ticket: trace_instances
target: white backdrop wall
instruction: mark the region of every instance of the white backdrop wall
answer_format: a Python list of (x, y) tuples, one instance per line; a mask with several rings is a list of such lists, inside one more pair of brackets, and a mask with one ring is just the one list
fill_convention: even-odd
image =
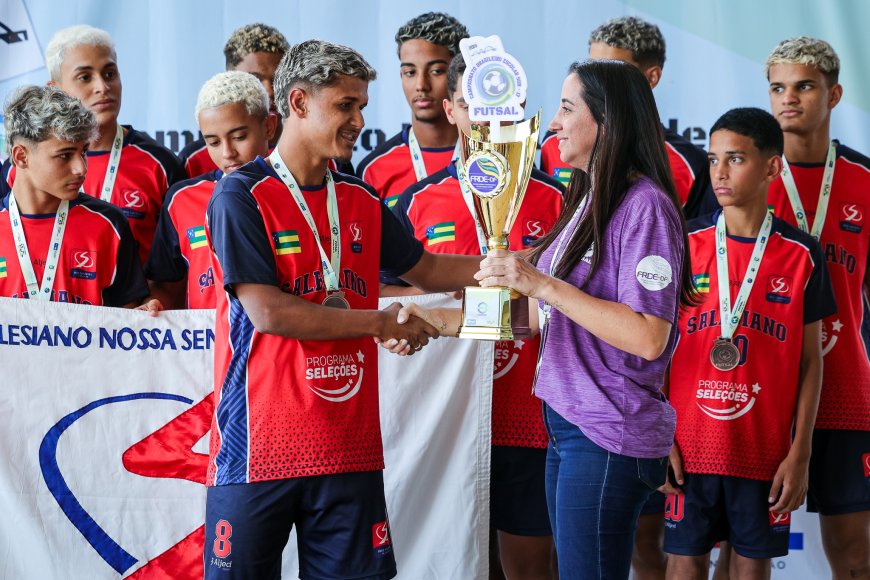
[(80, 22), (106, 28), (115, 38), (124, 87), (122, 121), (143, 129), (175, 151), (197, 135), (193, 111), (197, 90), (208, 77), (224, 69), (222, 47), (230, 32), (242, 25), (260, 20), (281, 29), (291, 43), (316, 37), (356, 47), (378, 69), (381, 78), (370, 87), (370, 105), (366, 112), (367, 127), (358, 144), (355, 162), (410, 120), (400, 86), (394, 36), (396, 29), (408, 19), (427, 10), (443, 10), (465, 22), (472, 34), (500, 34), (507, 49), (524, 63), (529, 79), (529, 109), (543, 108), (546, 118), (554, 114), (563, 77), (570, 62), (586, 56), (589, 31), (610, 17), (634, 14), (659, 24), (668, 44), (664, 77), (656, 92), (663, 124), (674, 126), (700, 146), (706, 144), (706, 131), (720, 114), (733, 106), (768, 106), (763, 60), (780, 39), (806, 33), (830, 40), (843, 61), (841, 80), (845, 88), (844, 99), (833, 115), (833, 135), (861, 152), (870, 153), (870, 40), (861, 26), (870, 20), (870, 3), (854, 0), (815, 2), (804, 0), (757, 2), (753, 0), (624, 0), (509, 0), (487, 3), (452, 0), (343, 0), (234, 2), (227, 0), (115, 0), (2, 0), (0, 8), (0, 99), (21, 84), (46, 82), (47, 73), (41, 56), (54, 31)]

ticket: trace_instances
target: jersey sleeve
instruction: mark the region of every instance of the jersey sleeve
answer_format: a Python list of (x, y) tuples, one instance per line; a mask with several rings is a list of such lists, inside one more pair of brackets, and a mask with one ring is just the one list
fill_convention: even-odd
[(673, 223), (663, 211), (641, 212), (636, 220), (623, 232), (620, 253), (618, 281), (618, 301), (630, 307), (636, 312), (651, 315), (670, 322), (675, 321), (680, 297), (680, 277), (684, 251), (682, 237), (679, 232), (679, 222)]
[[(414, 228), (408, 215), (409, 203), (413, 197), (409, 191), (401, 196), (396, 204), (391, 211), (397, 221), (404, 232), (410, 237), (414, 238)], [(411, 285), (406, 282), (397, 276), (390, 276), (382, 271), (381, 278), (381, 283), (388, 285), (402, 286), (407, 287)]]
[(814, 264), (811, 274), (807, 283), (804, 295), (804, 324), (812, 323), (837, 313), (837, 304), (827, 266), (820, 244), (814, 240), (811, 240), (810, 255)]
[(423, 246), (402, 224), (399, 220), (387, 207), (382, 200), (380, 204), (381, 210), (381, 273), (386, 279), (397, 278), (415, 266), (423, 255)]
[(120, 237), (117, 253), (116, 274), (112, 284), (103, 291), (104, 306), (120, 307), (133, 302), (139, 302), (150, 294), (148, 288), (138, 256), (138, 247), (126, 220), (121, 220), (116, 225)]
[(188, 271), (188, 266), (182, 255), (178, 234), (175, 225), (172, 221), (169, 211), (170, 202), (175, 192), (174, 186), (167, 195), (166, 202), (162, 208), (160, 217), (144, 269), (146, 278), (156, 282), (176, 282), (185, 278)]
[(238, 179), (226, 178), (219, 181), (207, 208), (207, 219), (214, 252), (223, 273), (224, 288), (233, 294), (232, 285), (242, 283), (254, 283), (278, 286), (277, 268), (269, 239), (262, 216), (259, 211), (255, 199)]

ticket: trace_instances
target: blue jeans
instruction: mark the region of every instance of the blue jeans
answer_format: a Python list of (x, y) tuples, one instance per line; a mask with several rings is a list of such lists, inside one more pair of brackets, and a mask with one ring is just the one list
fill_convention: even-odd
[(638, 517), (642, 507), (652, 493), (666, 480), (667, 458), (639, 459), (609, 452), (589, 440), (576, 425), (569, 422), (545, 404), (544, 419), (549, 436), (546, 471), (546, 491), (548, 508), (558, 557), (560, 578), (564, 580), (577, 579), (627, 579), (629, 575), (633, 542)]

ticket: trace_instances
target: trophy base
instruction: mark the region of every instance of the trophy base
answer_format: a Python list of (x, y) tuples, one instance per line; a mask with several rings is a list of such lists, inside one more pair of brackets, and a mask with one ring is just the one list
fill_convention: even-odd
[(515, 339), (511, 324), (512, 302), (510, 298), (510, 289), (501, 287), (480, 288), (476, 287), (465, 287), (463, 296), (462, 323), (459, 333), (459, 338), (463, 338), (483, 340), (511, 340)]

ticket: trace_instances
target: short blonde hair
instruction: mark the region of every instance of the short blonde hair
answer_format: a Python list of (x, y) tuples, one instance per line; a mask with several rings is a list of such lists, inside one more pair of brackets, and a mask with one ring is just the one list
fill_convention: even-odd
[(769, 70), (772, 65), (781, 64), (796, 64), (810, 66), (818, 69), (826, 78), (830, 86), (837, 85), (840, 68), (840, 60), (831, 45), (825, 41), (807, 36), (801, 36), (781, 41), (768, 57), (765, 66), (765, 75), (769, 80)]
[(113, 59), (117, 60), (117, 56), (114, 43), (109, 33), (104, 30), (87, 25), (77, 25), (57, 31), (46, 47), (45, 55), (46, 65), (49, 71), (51, 80), (55, 82), (60, 81), (62, 63), (63, 63), (66, 50), (80, 46), (96, 46), (103, 47), (109, 50)]
[(238, 71), (227, 71), (216, 74), (203, 85), (199, 92), (195, 108), (195, 116), (198, 122), (201, 111), (235, 103), (244, 103), (247, 113), (264, 119), (269, 111), (269, 98), (261, 82), (250, 73)]

